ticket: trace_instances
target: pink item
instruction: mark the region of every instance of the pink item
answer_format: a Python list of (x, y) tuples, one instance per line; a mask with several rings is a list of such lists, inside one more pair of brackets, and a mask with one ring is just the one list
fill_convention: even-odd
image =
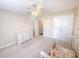
[(55, 53), (56, 49), (55, 49), (49, 52), (50, 57), (51, 55), (52, 57)]

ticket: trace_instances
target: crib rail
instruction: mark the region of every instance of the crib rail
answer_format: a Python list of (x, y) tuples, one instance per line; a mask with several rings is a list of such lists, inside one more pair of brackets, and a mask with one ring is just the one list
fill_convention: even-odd
[[(55, 40), (55, 43), (57, 43), (61, 45), (66, 48), (73, 49), (72, 45), (73, 46), (72, 44), (74, 43), (72, 41), (74, 40), (75, 36), (71, 36), (67, 37), (69, 36), (65, 36), (63, 37), (58, 39), (54, 38), (51, 40)], [(48, 55), (49, 54), (45, 52), (47, 51), (41, 51), (40, 53), (42, 58), (52, 58)], [(55, 58), (54, 55), (53, 58)], [(77, 36), (76, 38), (78, 38)], [(75, 49), (77, 50), (79, 49)], [(48, 50), (48, 52), (49, 52), (49, 51)], [(77, 51), (77, 52), (78, 52), (79, 51)]]
[(72, 48), (72, 41), (74, 37), (75, 36), (66, 36), (56, 39), (56, 43), (57, 43), (67, 48), (73, 49)]
[(79, 45), (78, 47), (79, 43), (79, 35), (78, 34), (74, 36), (72, 40), (72, 47), (76, 54), (79, 59)]

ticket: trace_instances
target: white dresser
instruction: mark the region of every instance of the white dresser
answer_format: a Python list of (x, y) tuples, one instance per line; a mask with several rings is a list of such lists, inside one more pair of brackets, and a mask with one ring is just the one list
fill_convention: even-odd
[(18, 45), (21, 45), (22, 42), (29, 40), (33, 38), (33, 32), (19, 32), (17, 33), (16, 34), (16, 41)]

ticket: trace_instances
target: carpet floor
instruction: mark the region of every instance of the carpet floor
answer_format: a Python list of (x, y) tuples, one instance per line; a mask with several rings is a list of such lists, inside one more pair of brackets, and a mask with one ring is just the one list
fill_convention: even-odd
[(0, 50), (0, 58), (40, 58), (41, 57), (40, 53), (40, 51), (45, 50), (46, 50), (46, 48), (52, 47), (52, 44), (53, 40), (48, 38), (42, 37), (44, 36), (41, 36), (34, 38), (23, 43), (21, 43), (23, 44), (19, 46), (17, 45), (10, 46), (6, 48)]

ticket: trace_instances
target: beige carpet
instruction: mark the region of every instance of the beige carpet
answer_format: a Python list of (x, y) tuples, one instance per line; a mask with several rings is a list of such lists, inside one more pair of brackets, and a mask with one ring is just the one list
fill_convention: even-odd
[(44, 37), (41, 36), (34, 38), (31, 40), (24, 42), (21, 46), (15, 45), (8, 47), (4, 49), (0, 50), (0, 58), (40, 58), (41, 56), (40, 55), (40, 51), (43, 50), (49, 49), (49, 47), (52, 47), (53, 41), (54, 40), (46, 38)]

